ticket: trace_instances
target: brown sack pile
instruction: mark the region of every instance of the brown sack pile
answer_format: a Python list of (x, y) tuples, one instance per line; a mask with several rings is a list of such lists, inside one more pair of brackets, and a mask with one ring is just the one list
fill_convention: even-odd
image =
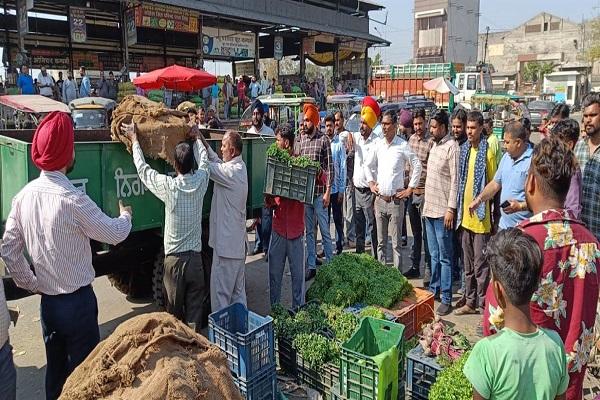
[(138, 140), (145, 155), (154, 159), (161, 158), (174, 165), (174, 151), (177, 144), (185, 139), (190, 130), (185, 118), (188, 114), (167, 108), (164, 104), (154, 102), (142, 96), (130, 95), (124, 98), (112, 114), (111, 134), (114, 141), (121, 141), (126, 145), (129, 152), (131, 152), (131, 143), (126, 136), (122, 135), (120, 128), (123, 123), (129, 124), (133, 121), (136, 125)]
[(125, 399), (130, 400), (177, 400), (198, 399), (217, 400), (228, 399), (241, 400), (241, 396), (233, 381), (225, 356), (218, 348), (171, 315), (166, 313), (151, 313), (135, 317), (123, 323), (106, 339), (97, 346), (82, 364), (78, 366), (67, 380), (59, 400)]

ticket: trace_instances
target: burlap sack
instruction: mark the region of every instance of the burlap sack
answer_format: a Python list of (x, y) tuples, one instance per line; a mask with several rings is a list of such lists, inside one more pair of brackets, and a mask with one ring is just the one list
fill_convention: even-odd
[(101, 342), (67, 380), (59, 400), (124, 399), (131, 400), (212, 399), (217, 400), (228, 399), (241, 400), (241, 396), (233, 381), (224, 354), (207, 340), (171, 315), (166, 313), (151, 313), (135, 317), (121, 324), (108, 338)]
[(145, 155), (151, 158), (162, 158), (174, 166), (174, 153), (176, 145), (185, 139), (190, 130), (185, 118), (188, 114), (178, 111), (169, 109), (164, 104), (154, 102), (142, 96), (131, 95), (124, 98), (112, 114), (111, 133), (112, 139), (126, 144), (128, 151), (131, 152), (131, 143), (126, 136), (122, 135), (120, 128), (123, 123), (135, 122), (137, 131), (138, 140)]

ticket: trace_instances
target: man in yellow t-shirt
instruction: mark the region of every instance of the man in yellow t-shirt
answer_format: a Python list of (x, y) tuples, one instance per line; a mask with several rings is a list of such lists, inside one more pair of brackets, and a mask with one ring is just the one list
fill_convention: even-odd
[(469, 210), (469, 205), (483, 190), (486, 185), (494, 178), (497, 168), (497, 147), (490, 144), (483, 128), (483, 115), (478, 111), (468, 112), (466, 126), (467, 140), (460, 146), (459, 171), (459, 187), (458, 216), (457, 225), (461, 231), (461, 243), (464, 266), (466, 304), (455, 311), (455, 315), (475, 314), (484, 307), (484, 299), (489, 280), (489, 269), (484, 257), (484, 250), (490, 238), (493, 224), (490, 202), (482, 203), (472, 214)]

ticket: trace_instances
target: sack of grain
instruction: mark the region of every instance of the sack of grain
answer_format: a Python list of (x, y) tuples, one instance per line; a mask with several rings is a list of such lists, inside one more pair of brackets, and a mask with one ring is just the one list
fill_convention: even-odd
[(123, 323), (106, 339), (97, 346), (81, 365), (76, 368), (66, 381), (59, 400), (125, 399), (132, 400), (195, 399), (217, 400), (228, 399), (241, 400), (241, 396), (235, 385), (227, 364), (226, 357), (216, 346), (168, 313), (150, 313), (135, 317)]
[(186, 120), (186, 113), (167, 108), (164, 104), (154, 102), (142, 96), (131, 95), (124, 98), (112, 114), (111, 132), (113, 140), (125, 143), (129, 152), (131, 152), (131, 143), (128, 138), (121, 133), (120, 128), (123, 123), (129, 124), (133, 121), (136, 125), (138, 140), (145, 155), (154, 159), (161, 158), (174, 165), (174, 151), (177, 144), (185, 139), (190, 130)]

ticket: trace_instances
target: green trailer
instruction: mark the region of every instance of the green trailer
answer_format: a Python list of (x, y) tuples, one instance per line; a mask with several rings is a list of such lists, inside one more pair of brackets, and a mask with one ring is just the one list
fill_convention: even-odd
[[(94, 257), (93, 261), (97, 276), (110, 274), (111, 280), (118, 289), (134, 297), (148, 295), (152, 289), (156, 300), (161, 300), (162, 292), (160, 283), (162, 279), (162, 233), (164, 225), (164, 204), (147, 190), (138, 178), (132, 157), (121, 143), (111, 141), (107, 130), (81, 131), (75, 130), (76, 165), (68, 177), (75, 186), (88, 195), (107, 215), (118, 216), (118, 199), (133, 208), (132, 233), (124, 242), (116, 246), (92, 242)], [(39, 170), (33, 165), (30, 155), (34, 130), (0, 130), (0, 227), (3, 233), (13, 197), (30, 181), (39, 176)], [(243, 133), (244, 146), (242, 155), (247, 167), (249, 183), (247, 209), (248, 219), (258, 214), (264, 202), (263, 193), (266, 165), (266, 150), (274, 139)], [(208, 237), (208, 222), (212, 193), (212, 182), (204, 199), (203, 210), (203, 247), (207, 261), (211, 256), (207, 243)], [(224, 131), (211, 130), (204, 133), (212, 147), (218, 152)], [(148, 160), (151, 166), (162, 173), (172, 173), (172, 168), (163, 160)], [(22, 296), (11, 281), (5, 283), (8, 298), (13, 298)]]

